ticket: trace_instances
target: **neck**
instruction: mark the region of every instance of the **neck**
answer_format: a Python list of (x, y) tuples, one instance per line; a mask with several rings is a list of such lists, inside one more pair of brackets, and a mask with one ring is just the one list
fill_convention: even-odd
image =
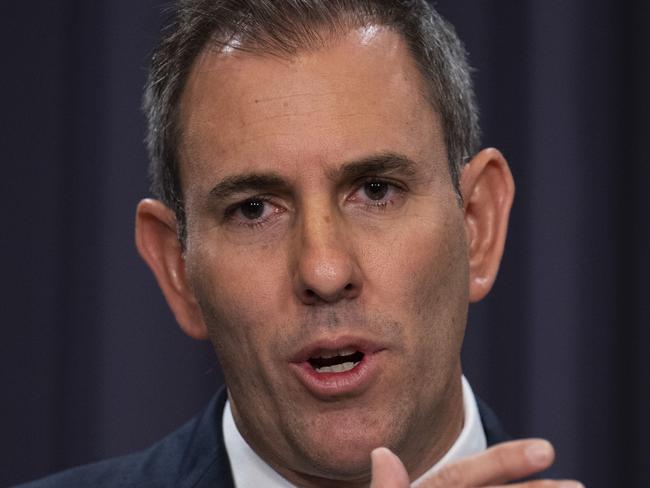
[[(452, 447), (462, 431), (465, 417), (461, 373), (460, 370), (454, 380), (450, 382), (444, 395), (445, 400), (434, 411), (433, 415), (429, 412), (428, 416), (422, 419), (420, 430), (412, 433), (412, 437), (406, 440), (406, 444), (402, 449), (395, 452), (406, 468), (411, 481), (418, 479), (439, 462)], [(424, 435), (419, 434), (424, 431)]]

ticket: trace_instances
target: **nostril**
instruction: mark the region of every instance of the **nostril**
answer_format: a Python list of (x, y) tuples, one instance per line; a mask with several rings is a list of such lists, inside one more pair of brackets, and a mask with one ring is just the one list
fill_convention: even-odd
[(307, 304), (311, 305), (323, 303), (333, 303), (342, 299), (356, 298), (360, 287), (353, 282), (349, 282), (344, 286), (331, 289), (323, 288), (322, 290), (316, 287), (304, 287), (300, 292), (300, 298)]

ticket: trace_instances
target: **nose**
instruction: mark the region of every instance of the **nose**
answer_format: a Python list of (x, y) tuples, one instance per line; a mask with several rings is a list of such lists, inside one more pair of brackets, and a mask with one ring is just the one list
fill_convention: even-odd
[(342, 300), (357, 298), (362, 288), (361, 273), (353, 251), (351, 240), (346, 234), (341, 223), (329, 216), (319, 217), (314, 216), (303, 219), (297, 238), (294, 287), (297, 298), (307, 305), (332, 304)]

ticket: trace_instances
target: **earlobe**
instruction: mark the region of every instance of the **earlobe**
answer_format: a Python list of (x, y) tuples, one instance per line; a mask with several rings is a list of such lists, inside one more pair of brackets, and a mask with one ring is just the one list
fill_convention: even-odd
[(506, 160), (498, 150), (489, 148), (478, 153), (465, 167), (461, 175), (461, 192), (463, 199), (469, 258), (469, 298), (472, 303), (485, 297), (492, 287), (496, 278), (504, 248), (510, 211), (514, 196), (514, 182)]
[(172, 210), (159, 201), (151, 199), (144, 199), (139, 204), (136, 211), (136, 224), (135, 228), (136, 246), (139, 253), (153, 272), (160, 287), (182, 330), (191, 337), (197, 339), (204, 339), (208, 337), (207, 330), (200, 309), (187, 279), (182, 248), (177, 236), (176, 227), (176, 219)]

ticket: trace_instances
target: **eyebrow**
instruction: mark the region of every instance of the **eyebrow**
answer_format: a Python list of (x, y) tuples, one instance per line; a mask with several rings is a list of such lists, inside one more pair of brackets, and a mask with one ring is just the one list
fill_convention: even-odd
[(210, 191), (210, 195), (218, 201), (226, 200), (234, 195), (246, 192), (266, 192), (276, 190), (286, 190), (288, 185), (285, 179), (278, 174), (270, 172), (271, 173), (253, 173), (231, 176), (226, 178), (220, 182)]
[[(328, 178), (333, 181), (346, 180), (350, 181), (369, 176), (391, 173), (400, 173), (407, 177), (413, 177), (416, 173), (417, 163), (404, 155), (391, 152), (383, 152), (346, 163), (339, 168), (327, 172)], [(211, 197), (217, 201), (225, 201), (235, 195), (248, 192), (259, 193), (274, 191), (288, 191), (290, 186), (286, 179), (277, 173), (271, 172), (259, 173), (255, 172), (245, 174), (228, 176), (211, 189), (209, 193)]]
[(388, 152), (384, 152), (379, 154), (373, 155), (344, 164), (341, 168), (336, 169), (329, 174), (330, 178), (335, 180), (341, 178), (351, 180), (373, 175), (392, 173), (400, 173), (405, 176), (410, 177), (417, 175), (417, 163), (406, 156), (398, 153)]

